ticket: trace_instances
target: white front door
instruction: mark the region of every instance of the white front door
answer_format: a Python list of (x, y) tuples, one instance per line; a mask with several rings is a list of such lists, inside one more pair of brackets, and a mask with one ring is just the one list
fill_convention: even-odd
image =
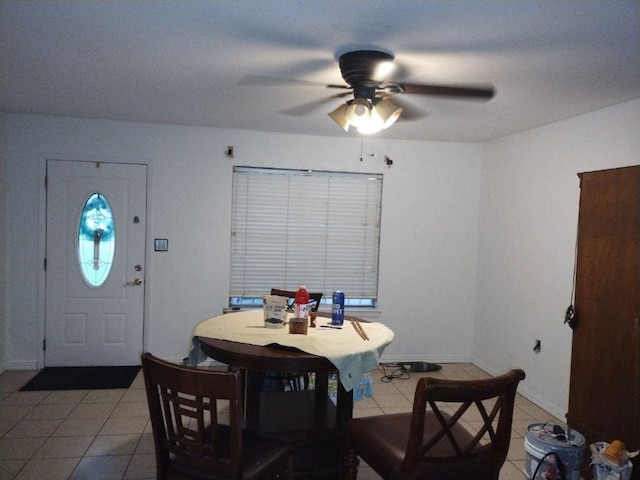
[(93, 366), (138, 365), (143, 347), (143, 335), (146, 199), (146, 166), (123, 164), (48, 160), (47, 165), (47, 214), (46, 265), (45, 366)]

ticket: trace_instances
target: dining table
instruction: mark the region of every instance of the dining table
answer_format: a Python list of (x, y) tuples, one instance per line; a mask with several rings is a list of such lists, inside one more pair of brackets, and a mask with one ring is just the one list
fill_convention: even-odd
[[(369, 322), (347, 315), (342, 325), (332, 325), (330, 313), (318, 312), (314, 327), (308, 326), (306, 334), (291, 334), (287, 324), (280, 328), (266, 328), (262, 308), (216, 315), (203, 321), (194, 327), (189, 364), (196, 365), (209, 358), (233, 368), (240, 369), (243, 374), (244, 391), (245, 427), (260, 433), (277, 436), (297, 443), (299, 452), (306, 450), (308, 455), (298, 455), (297, 469), (303, 471), (293, 478), (337, 478), (339, 438), (342, 427), (353, 416), (353, 390), (360, 382), (364, 374), (378, 365), (383, 351), (393, 341), (394, 333), (380, 322)], [(315, 380), (312, 390), (273, 392), (264, 391), (263, 383), (266, 373), (273, 374), (312, 374)], [(332, 399), (328, 394), (330, 377), (336, 376), (336, 395)]]

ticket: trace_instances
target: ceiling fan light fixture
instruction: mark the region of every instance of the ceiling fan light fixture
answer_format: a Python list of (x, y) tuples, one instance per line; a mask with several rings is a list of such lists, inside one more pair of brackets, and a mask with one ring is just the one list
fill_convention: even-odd
[(371, 116), (368, 121), (361, 123), (357, 128), (358, 132), (362, 134), (373, 134), (378, 132), (383, 129), (383, 122), (381, 118), (373, 112)]
[(346, 105), (345, 118), (351, 126), (357, 127), (366, 122), (371, 118), (371, 106), (368, 100), (362, 97), (358, 97)]
[(332, 120), (333, 120), (342, 128), (346, 131), (348, 131), (350, 124), (346, 117), (346, 112), (348, 105), (346, 103), (341, 105), (333, 111), (328, 114)]
[(387, 128), (393, 124), (397, 120), (401, 114), (402, 108), (395, 105), (386, 98), (382, 98), (374, 105), (373, 110), (373, 114), (381, 119), (382, 123), (382, 128)]

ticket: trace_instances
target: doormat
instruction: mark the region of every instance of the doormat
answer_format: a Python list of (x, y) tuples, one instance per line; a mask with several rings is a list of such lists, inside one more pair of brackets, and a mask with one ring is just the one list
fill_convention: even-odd
[(67, 390), (108, 389), (120, 389), (129, 387), (140, 370), (140, 366), (99, 366), (95, 367), (46, 367), (21, 388), (20, 391)]

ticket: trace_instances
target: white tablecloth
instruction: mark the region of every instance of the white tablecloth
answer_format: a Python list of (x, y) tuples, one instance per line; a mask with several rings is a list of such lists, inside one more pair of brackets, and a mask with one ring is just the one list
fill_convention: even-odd
[(207, 319), (196, 326), (193, 333), (193, 348), (190, 357), (190, 362), (193, 366), (207, 358), (202, 351), (197, 336), (227, 340), (261, 346), (274, 344), (296, 348), (307, 353), (324, 357), (331, 361), (339, 372), (341, 383), (347, 391), (352, 390), (360, 381), (364, 373), (378, 365), (380, 358), (386, 346), (390, 344), (394, 337), (393, 332), (383, 324), (375, 322), (361, 323), (370, 340), (365, 342), (346, 319), (342, 329), (321, 328), (320, 326), (329, 324), (331, 319), (320, 317), (316, 319), (317, 328), (308, 328), (308, 335), (288, 334), (288, 326), (276, 329), (264, 327), (264, 318), (262, 309), (230, 313)]

